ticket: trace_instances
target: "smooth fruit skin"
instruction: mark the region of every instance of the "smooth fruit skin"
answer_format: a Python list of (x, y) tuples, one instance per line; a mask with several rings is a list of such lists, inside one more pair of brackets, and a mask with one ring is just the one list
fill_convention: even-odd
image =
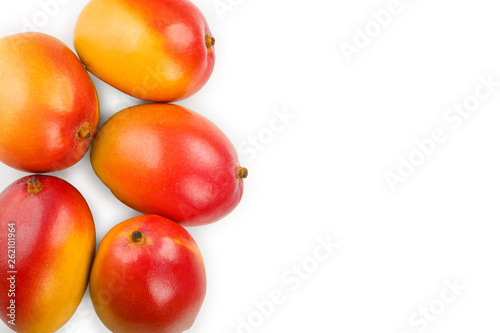
[(108, 329), (115, 333), (178, 333), (183, 332), (192, 326), (201, 307), (206, 293), (206, 277), (203, 259), (195, 242), (186, 230), (175, 222), (156, 215), (143, 215), (125, 221), (117, 225), (105, 236), (100, 245), (92, 269), (90, 283), (90, 295), (98, 316)]
[(91, 0), (80, 14), (74, 32), (74, 47), (89, 71), (105, 82), (127, 94), (143, 100), (159, 102), (175, 101), (187, 98), (201, 89), (208, 80), (213, 70), (215, 59), (213, 38), (205, 18), (198, 8), (190, 0)]
[[(0, 195), (0, 316), (9, 328), (17, 332), (30, 333), (48, 333), (55, 332), (67, 322), (76, 310), (81, 301), (86, 290), (96, 244), (95, 229), (92, 215), (84, 198), (74, 187), (62, 179), (51, 176), (35, 175), (19, 179), (6, 188)], [(15, 267), (10, 267), (9, 257), (13, 252), (8, 251), (8, 239), (15, 239)], [(15, 300), (15, 326), (7, 323), (13, 318), (7, 316), (11, 311), (7, 309), (12, 298)], [(14, 295), (11, 295), (11, 288), (8, 271), (16, 271)], [(9, 234), (9, 224), (15, 221), (15, 237)]]
[(0, 38), (0, 127), (2, 131), (0, 138), (0, 161), (16, 169), (33, 173), (50, 172), (64, 169), (78, 162), (88, 150), (99, 125), (99, 108), (97, 95), (89, 75), (75, 54), (59, 40), (41, 33), (23, 33)]
[(91, 163), (97, 175), (119, 200), (131, 207), (145, 214), (154, 214), (166, 217), (186, 226), (195, 226), (215, 222), (230, 213), (240, 202), (243, 192), (243, 180), (246, 176), (246, 169), (240, 167), (235, 149), (223, 132), (207, 119), (196, 113), (180, 106), (169, 104), (146, 104), (125, 109), (112, 116), (103, 126), (97, 135), (91, 150)]

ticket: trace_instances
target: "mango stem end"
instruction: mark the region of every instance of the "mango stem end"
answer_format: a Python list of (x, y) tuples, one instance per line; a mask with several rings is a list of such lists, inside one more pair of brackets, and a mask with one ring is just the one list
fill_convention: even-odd
[(215, 44), (215, 38), (211, 36), (207, 35), (205, 39), (206, 44), (207, 48), (210, 48), (214, 46)]
[(140, 231), (135, 231), (131, 234), (130, 238), (133, 243), (138, 244), (142, 243), (144, 240), (144, 236), (142, 232)]
[(237, 170), (238, 178), (241, 179), (239, 180), (244, 179), (248, 177), (248, 169), (243, 167), (238, 167), (238, 172)]
[(43, 187), (42, 183), (37, 179), (39, 178), (32, 177), (34, 178), (30, 178), (27, 183), (27, 191), (31, 194), (35, 194), (41, 191), (42, 187)]

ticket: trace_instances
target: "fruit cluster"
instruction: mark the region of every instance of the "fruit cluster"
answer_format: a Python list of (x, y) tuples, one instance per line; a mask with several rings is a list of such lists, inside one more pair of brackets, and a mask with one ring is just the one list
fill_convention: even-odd
[[(188, 0), (91, 0), (79, 16), (74, 32), (74, 44), (78, 57), (60, 41), (43, 33), (23, 33), (2, 37), (0, 43), (0, 161), (11, 167), (31, 174), (12, 183), (0, 195), (0, 318), (15, 332), (51, 333), (62, 327), (76, 311), (88, 286), (96, 313), (107, 328), (114, 332), (147, 332), (179, 333), (191, 328), (201, 307), (206, 293), (205, 266), (197, 244), (183, 226), (200, 226), (219, 220), (231, 212), (241, 200), (247, 169), (240, 167), (235, 149), (224, 133), (205, 117), (183, 107), (169, 103), (187, 98), (202, 88), (211, 76), (214, 66), (214, 38), (202, 13)], [(96, 254), (96, 235), (94, 221), (89, 206), (78, 190), (61, 178), (41, 174), (65, 169), (80, 161), (89, 149), (92, 167), (100, 179), (120, 201), (145, 215), (129, 219), (113, 227), (103, 239)], [(99, 102), (96, 90), (87, 71), (124, 93), (151, 103), (130, 107), (115, 114), (99, 128)]]

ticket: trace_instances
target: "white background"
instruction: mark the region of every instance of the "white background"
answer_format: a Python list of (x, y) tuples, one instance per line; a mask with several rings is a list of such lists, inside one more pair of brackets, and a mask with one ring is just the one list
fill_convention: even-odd
[[(196, 95), (179, 103), (208, 117), (224, 131), (239, 150), (241, 163), (249, 169), (243, 200), (237, 209), (224, 220), (208, 226), (189, 229), (205, 257), (209, 287), (201, 313), (189, 333), (352, 332), (388, 333), (441, 332), (499, 332), (500, 326), (499, 218), (500, 178), (499, 86), (459, 125), (444, 118), (448, 109), (467, 100), (471, 102), (482, 76), (500, 82), (500, 23), (496, 1), (401, 0), (399, 11), (379, 32), (370, 12), (386, 9), (391, 0), (308, 0), (221, 0), (232, 9), (221, 14), (215, 10), (215, 0), (195, 0), (209, 22), (216, 41), (216, 67), (210, 82)], [(0, 36), (21, 32), (29, 20), (37, 29), (60, 39), (72, 48), (72, 29), (86, 0), (61, 0), (49, 10), (43, 9), (47, 0), (2, 1), (0, 5)], [(139, 214), (117, 201), (93, 173), (87, 154), (79, 164), (56, 174), (76, 186), (86, 198), (94, 214), (98, 241), (117, 223)], [(392, 191), (384, 175), (398, 172), (399, 158), (423, 157), (414, 141), (430, 139), (435, 129), (441, 129), (448, 139), (436, 145), (421, 164)], [(100, 98), (102, 122), (121, 109), (139, 103), (93, 77)], [(60, 332), (108, 332), (95, 315), (87, 294), (78, 311)], [(360, 48), (348, 61), (341, 49), (342, 42), (352, 44), (366, 25), (373, 29), (369, 44)], [(338, 241), (341, 246), (316, 265), (313, 255), (318, 245), (318, 238)], [(27, 174), (0, 165), (0, 189)], [(276, 113), (286, 111), (293, 116), (279, 131), (268, 129)], [(261, 143), (255, 156), (249, 153), (249, 140), (260, 136)], [(277, 290), (284, 294), (273, 310), (266, 301)], [(310, 274), (299, 277), (289, 270), (304, 263)], [(447, 287), (452, 282), (467, 288), (453, 293)], [(264, 315), (254, 303), (268, 304)], [(419, 313), (430, 307), (427, 318)], [(0, 333), (9, 331), (2, 323)]]

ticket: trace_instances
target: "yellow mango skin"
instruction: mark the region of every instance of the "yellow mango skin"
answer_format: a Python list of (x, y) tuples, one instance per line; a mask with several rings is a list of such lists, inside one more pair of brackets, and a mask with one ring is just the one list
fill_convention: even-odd
[[(7, 269), (0, 270), (0, 317), (13, 331), (27, 333), (52, 333), (62, 327), (72, 316), (78, 307), (85, 293), (95, 252), (96, 240), (93, 218), (85, 200), (77, 190), (64, 180), (51, 176), (34, 175), (22, 178), (12, 184), (0, 194), (0, 245), (8, 244), (8, 224), (15, 221), (16, 256), (15, 261), (16, 280), (15, 297), (8, 297), (9, 286)], [(15, 326), (8, 323), (7, 308), (11, 298), (16, 300), (16, 317)], [(41, 189), (36, 193), (29, 193), (29, 179), (37, 178)], [(0, 252), (0, 262), (7, 268), (7, 250)]]
[(90, 72), (105, 82), (127, 94), (140, 99), (157, 102), (164, 102), (182, 100), (196, 93), (208, 80), (213, 71), (215, 59), (214, 46), (210, 41), (212, 36), (204, 16), (190, 0), (91, 0), (80, 14), (74, 32), (74, 46), (80, 58)]

